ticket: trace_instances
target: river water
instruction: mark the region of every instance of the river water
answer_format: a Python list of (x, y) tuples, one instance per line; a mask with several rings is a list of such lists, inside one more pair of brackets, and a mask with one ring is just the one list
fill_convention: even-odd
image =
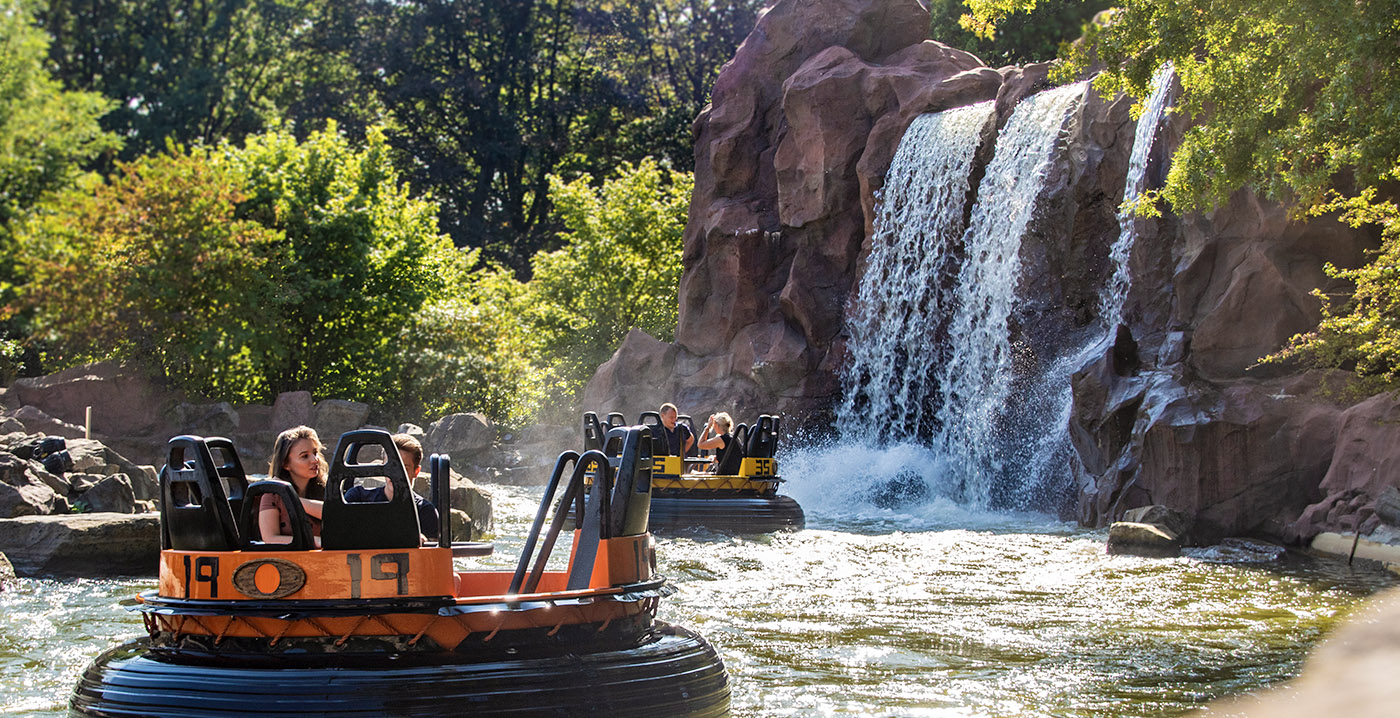
[[(799, 459), (787, 465), (805, 473), (787, 489), (809, 512), (806, 531), (748, 538), (700, 532), (658, 539), (659, 567), (681, 590), (662, 604), (661, 617), (700, 632), (715, 645), (730, 671), (734, 716), (1084, 716), (1178, 716), (1215, 697), (1248, 691), (1295, 675), (1308, 649), (1365, 597), (1396, 580), (1388, 572), (1243, 544), (1196, 550), (1173, 561), (1105, 556), (1105, 532), (1084, 530), (1043, 515), (977, 512), (938, 497), (892, 508), (877, 482), (811, 467)], [(68, 693), (84, 665), (109, 645), (143, 633), (139, 616), (125, 609), (134, 593), (154, 587), (154, 580), (21, 580), (16, 589), (0, 593), (0, 715), (63, 716)], [(462, 566), (513, 566), (541, 491), (536, 488), (490, 487), (496, 499), (497, 554), (487, 559), (461, 559)]]

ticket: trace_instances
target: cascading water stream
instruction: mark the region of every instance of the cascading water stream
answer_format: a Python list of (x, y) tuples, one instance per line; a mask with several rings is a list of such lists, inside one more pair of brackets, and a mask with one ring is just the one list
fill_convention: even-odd
[(941, 368), (938, 382), (943, 392), (939, 413), (939, 429), (931, 444), (944, 461), (943, 491), (966, 505), (987, 506), (990, 500), (993, 483), (1003, 472), (1016, 468), (1007, 465), (1007, 444), (1027, 438), (1004, 436), (1005, 410), (1015, 377), (1008, 322), (1020, 283), (1020, 243), (1059, 147), (1063, 126), (1086, 89), (1087, 83), (1077, 83), (1036, 94), (1018, 105), (997, 140), (996, 150), (978, 190), (978, 198), (962, 243), (965, 257), (956, 285), (956, 306), (948, 337), (951, 355)]
[[(966, 229), (962, 225), (972, 160), (989, 110), (977, 105), (919, 118), (905, 135), (887, 178), (870, 259), (852, 311), (846, 391), (838, 416), (844, 439), (856, 443), (862, 456), (882, 446), (893, 449), (900, 468), (877, 472), (863, 498), (879, 507), (943, 496), (971, 508), (1048, 509), (1062, 497), (1073, 455), (1067, 431), (1072, 401), (1070, 377), (1098, 347), (1104, 334), (1093, 331), (1059, 347), (1042, 347), (1038, 371), (1016, 366), (1008, 322), (1021, 284), (1020, 245), (1047, 175), (1057, 160), (1064, 126), (1087, 85), (1079, 83), (1033, 95), (1018, 106), (998, 136), (995, 153), (978, 188)], [(1125, 206), (1142, 193), (1154, 137), (1166, 110), (1173, 71), (1165, 66), (1157, 75), (1137, 129), (1124, 190)], [(1109, 254), (1114, 277), (1099, 292), (1100, 322), (1110, 333), (1119, 321), (1131, 279), (1128, 263), (1137, 234), (1132, 214), (1120, 211), (1120, 233)], [(890, 462), (869, 460), (870, 468)]]
[(1110, 262), (1115, 272), (1101, 296), (1100, 315), (1103, 323), (1111, 333), (1122, 320), (1122, 314), (1131, 281), (1129, 262), (1137, 236), (1135, 211), (1132, 205), (1141, 195), (1144, 188), (1148, 163), (1158, 129), (1167, 109), (1175, 68), (1167, 62), (1153, 75), (1152, 92), (1137, 123), (1132, 153), (1124, 187), (1123, 206), (1118, 215), (1120, 234), (1110, 251)]
[(938, 392), (931, 372), (946, 360), (945, 344), (933, 340), (952, 311), (944, 287), (956, 271), (956, 240), (963, 234), (973, 159), (984, 131), (995, 116), (994, 103), (989, 101), (916, 118), (907, 130), (888, 171), (866, 271), (848, 322), (850, 358), (839, 415), (845, 436), (871, 443), (880, 435), (892, 441), (914, 441), (931, 433), (933, 417), (928, 400)]

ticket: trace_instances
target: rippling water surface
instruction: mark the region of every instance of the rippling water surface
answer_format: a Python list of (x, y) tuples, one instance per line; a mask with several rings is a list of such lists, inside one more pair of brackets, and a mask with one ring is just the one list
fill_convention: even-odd
[[(940, 498), (936, 485), (924, 486), (924, 502), (888, 510), (886, 479), (808, 471), (788, 489), (809, 511), (806, 531), (753, 538), (699, 533), (659, 538), (659, 564), (681, 591), (662, 603), (661, 617), (697, 630), (714, 644), (729, 668), (735, 716), (1166, 716), (1182, 714), (1217, 696), (1243, 692), (1296, 675), (1308, 648), (1369, 593), (1396, 582), (1387, 572), (1291, 554), (1276, 558), (1268, 547), (1246, 544), (1198, 550), (1172, 561), (1106, 556), (1105, 537), (1040, 515), (973, 514)], [(142, 632), (140, 617), (122, 607), (134, 593), (154, 586), (154, 580), (26, 580), (0, 595), (0, 715), (62, 716), (67, 695), (83, 666), (102, 649)], [(540, 493), (536, 488), (490, 487), (497, 500), (497, 554), (474, 565), (513, 566)]]

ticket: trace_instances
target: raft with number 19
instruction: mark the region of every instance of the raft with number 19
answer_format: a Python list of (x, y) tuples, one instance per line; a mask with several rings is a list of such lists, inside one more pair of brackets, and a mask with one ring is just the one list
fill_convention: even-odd
[[(655, 463), (652, 479), (651, 528), (662, 531), (693, 528), (701, 528), (743, 534), (753, 534), (803, 529), (806, 516), (796, 499), (777, 493), (784, 480), (778, 474), (776, 451), (779, 432), (779, 418), (763, 414), (750, 426), (741, 423), (734, 428), (733, 438), (727, 451), (738, 455), (737, 469), (731, 475), (698, 469), (711, 459), (669, 455), (669, 448), (662, 434), (664, 430), (659, 412), (647, 411), (640, 414), (639, 423), (652, 429)], [(594, 411), (583, 414), (584, 449), (598, 449), (606, 432), (625, 422), (623, 414), (613, 412), (602, 422)], [(727, 464), (725, 456), (715, 456), (715, 467)], [(689, 417), (679, 417), (680, 421), (689, 424)]]
[[(162, 546), (158, 589), (137, 596), (148, 635), (103, 653), (82, 674), (70, 700), (70, 716), (423, 716), (490, 715), (727, 716), (730, 692), (724, 664), (709, 643), (692, 631), (655, 619), (659, 601), (674, 590), (655, 571), (654, 545), (648, 529), (653, 459), (649, 429), (635, 426), (608, 431), (604, 451), (564, 452), (557, 460), (515, 571), (455, 571), (452, 556), (490, 553), (490, 544), (451, 542), (450, 521), (442, 521), (439, 542), (420, 545), (418, 519), (402, 464), (388, 434), (364, 429), (342, 435), (331, 461), (319, 549), (290, 485), (276, 481), (247, 482), (231, 441), (182, 435), (171, 440), (161, 479)], [(291, 545), (264, 544), (252, 539), (259, 496), (279, 495), (299, 530)], [(394, 499), (377, 503), (346, 503), (343, 489), (369, 476), (392, 483)], [(430, 457), (432, 502), (446, 516), (450, 496), (447, 456)], [(546, 563), (566, 524), (576, 524), (568, 569), (546, 571)]]

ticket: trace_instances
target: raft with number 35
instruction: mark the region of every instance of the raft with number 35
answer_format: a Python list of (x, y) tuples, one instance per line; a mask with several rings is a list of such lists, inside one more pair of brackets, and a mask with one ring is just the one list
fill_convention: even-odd
[[(651, 527), (658, 531), (698, 528), (741, 534), (752, 534), (801, 529), (805, 524), (805, 514), (796, 499), (777, 493), (784, 481), (778, 473), (776, 454), (780, 423), (777, 416), (761, 415), (751, 426), (741, 423), (735, 427), (728, 451), (738, 454), (737, 471), (732, 474), (718, 474), (706, 467), (712, 460), (717, 467), (729, 464), (724, 456), (708, 458), (669, 455), (659, 413), (648, 410), (640, 415), (639, 424), (650, 428), (653, 439), (654, 468), (652, 476)], [(609, 414), (605, 423), (593, 411), (583, 414), (584, 449), (599, 449), (606, 433), (626, 421), (621, 413)], [(690, 424), (689, 417), (681, 416), (678, 421)]]
[[(656, 570), (653, 540), (648, 530), (653, 462), (649, 429), (634, 427), (607, 432), (611, 450), (561, 453), (514, 571), (455, 571), (452, 556), (490, 554), (490, 544), (452, 542), (447, 520), (437, 543), (423, 545), (406, 475), (388, 433), (364, 430), (342, 435), (331, 461), (319, 549), (315, 547), (291, 486), (278, 481), (247, 482), (231, 441), (185, 435), (171, 440), (161, 479), (162, 546), (158, 589), (137, 596), (147, 635), (103, 653), (82, 673), (70, 701), (70, 716), (410, 716), (509, 715), (728, 716), (730, 691), (724, 664), (709, 643), (691, 631), (656, 619), (658, 603), (673, 590)], [(254, 541), (258, 498), (269, 492), (282, 498), (300, 529), (289, 546)], [(394, 499), (378, 503), (345, 503), (343, 490), (367, 478), (392, 482)], [(432, 456), (429, 461), (433, 502), (444, 516), (450, 503), (447, 456)], [(567, 570), (546, 570), (546, 563), (563, 531), (572, 526), (573, 540)]]

